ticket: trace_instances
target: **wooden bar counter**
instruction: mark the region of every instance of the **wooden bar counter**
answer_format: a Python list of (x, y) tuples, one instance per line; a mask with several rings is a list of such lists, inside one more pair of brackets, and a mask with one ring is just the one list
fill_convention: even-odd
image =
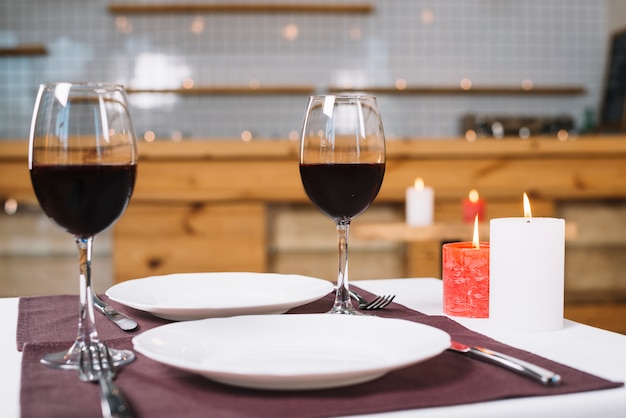
[[(138, 178), (130, 207), (114, 228), (113, 248), (115, 281), (166, 273), (197, 271), (269, 271), (268, 237), (271, 233), (268, 227), (268, 210), (275, 204), (310, 205), (301, 185), (297, 162), (298, 142), (286, 140), (257, 140), (249, 141), (207, 139), (203, 140), (141, 142), (139, 146)], [(555, 138), (512, 139), (467, 141), (459, 139), (416, 140), (390, 140), (387, 147), (387, 167), (383, 186), (375, 204), (404, 204), (405, 190), (419, 176), (436, 191), (436, 222), (457, 221), (460, 217), (459, 201), (474, 187), (488, 203), (488, 217), (521, 216), (521, 196), (524, 191), (530, 196), (536, 216), (551, 216), (558, 201), (577, 199), (597, 200), (626, 198), (626, 136), (588, 136), (559, 141)], [(27, 168), (27, 141), (0, 141), (0, 199), (14, 198), (19, 202), (35, 203)], [(411, 266), (424, 265), (424, 258), (435, 258), (441, 242), (413, 243), (407, 253), (407, 276), (428, 275), (429, 272)], [(358, 236), (358, 223), (354, 222), (353, 233)]]

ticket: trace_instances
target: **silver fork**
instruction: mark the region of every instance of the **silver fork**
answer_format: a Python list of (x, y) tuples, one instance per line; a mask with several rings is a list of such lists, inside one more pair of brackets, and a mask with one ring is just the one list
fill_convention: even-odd
[(351, 289), (349, 292), (354, 299), (358, 301), (358, 305), (359, 309), (366, 310), (373, 310), (382, 309), (387, 306), (392, 302), (396, 295), (380, 295), (375, 297), (372, 301), (368, 301), (360, 295)]
[(107, 347), (104, 343), (92, 343), (84, 348), (81, 352), (78, 371), (80, 380), (84, 382), (98, 382), (100, 389), (100, 396), (102, 413), (104, 418), (132, 418), (130, 406), (120, 390), (113, 382), (116, 373), (114, 364)]

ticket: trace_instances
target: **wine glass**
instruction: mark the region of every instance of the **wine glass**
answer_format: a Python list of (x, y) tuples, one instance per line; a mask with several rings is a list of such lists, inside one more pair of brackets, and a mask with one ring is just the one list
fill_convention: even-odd
[[(76, 340), (68, 350), (45, 355), (40, 361), (49, 367), (61, 369), (76, 369), (80, 352), (93, 344), (99, 344), (99, 339), (95, 324), (91, 270), (92, 248), (94, 237), (111, 225), (123, 214), (129, 202), (135, 184), (137, 155), (135, 137), (124, 87), (116, 84), (98, 83), (59, 83), (41, 84), (37, 94), (30, 131), (28, 164), (34, 192), (43, 211), (51, 220), (74, 237), (79, 253), (79, 280), (80, 284), (78, 330)], [(120, 365), (131, 361), (135, 358), (132, 351), (110, 349), (115, 364)]]
[(378, 193), (382, 184), (385, 168), (385, 142), (382, 122), (375, 97), (362, 95), (323, 95), (310, 97), (305, 114), (299, 153), (299, 163), (301, 179), (307, 195), (317, 208), (335, 221), (338, 235), (338, 271), (337, 286), (334, 305), (328, 313), (345, 314), (358, 314), (351, 302), (348, 279), (348, 243), (350, 222), (355, 217), (366, 210), (374, 200)]

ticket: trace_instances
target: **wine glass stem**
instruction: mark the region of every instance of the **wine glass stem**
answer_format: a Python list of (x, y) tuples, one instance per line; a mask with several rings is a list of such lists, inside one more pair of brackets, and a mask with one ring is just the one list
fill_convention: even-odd
[(345, 313), (347, 311), (354, 311), (351, 301), (349, 292), (348, 273), (348, 244), (350, 221), (341, 220), (336, 223), (338, 239), (338, 269), (337, 288), (335, 302), (331, 312)]
[(77, 341), (89, 344), (92, 342), (98, 342), (99, 339), (95, 324), (95, 317), (93, 303), (93, 296), (91, 272), (91, 265), (93, 237), (87, 238), (76, 238), (76, 242), (79, 252), (80, 278), (80, 310)]

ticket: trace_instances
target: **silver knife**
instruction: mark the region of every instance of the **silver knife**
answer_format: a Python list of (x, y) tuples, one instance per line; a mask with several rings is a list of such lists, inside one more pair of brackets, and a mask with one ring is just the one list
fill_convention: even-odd
[(499, 366), (538, 381), (543, 384), (549, 386), (558, 386), (561, 382), (561, 376), (551, 371), (530, 363), (505, 354), (504, 354), (481, 347), (473, 347), (452, 340), (449, 350), (470, 356)]
[(106, 317), (116, 324), (120, 328), (125, 331), (131, 331), (137, 328), (138, 326), (137, 322), (125, 315), (121, 313), (116, 310), (111, 306), (102, 301), (94, 292), (93, 297), (94, 307)]

